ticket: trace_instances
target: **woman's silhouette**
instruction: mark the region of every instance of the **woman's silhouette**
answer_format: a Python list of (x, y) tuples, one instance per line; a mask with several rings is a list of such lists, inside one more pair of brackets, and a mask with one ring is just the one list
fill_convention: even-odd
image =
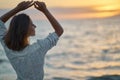
[[(57, 21), (52, 15), (47, 8), (44, 2), (34, 1), (36, 2), (30, 1), (24, 1), (20, 3), (16, 6), (16, 7), (7, 13), (0, 17), (0, 40), (8, 58), (11, 64), (16, 72), (17, 76), (17, 80), (43, 80), (44, 75), (44, 71), (43, 69), (44, 65), (44, 61), (45, 55), (49, 49), (50, 49), (54, 46), (55, 46), (59, 38), (63, 33), (63, 30), (61, 26)], [(30, 7), (33, 6), (38, 10), (44, 13), (47, 18), (50, 22), (52, 26), (55, 31), (56, 32), (51, 33), (44, 39), (40, 40), (40, 39), (36, 42), (30, 45), (28, 39), (30, 36), (34, 36), (35, 34), (35, 27), (36, 27), (33, 23), (29, 16), (25, 14), (21, 14), (15, 15), (15, 14), (28, 8)], [(14, 16), (11, 21), (10, 24), (8, 31), (7, 29), (6, 29), (4, 24), (10, 17)]]

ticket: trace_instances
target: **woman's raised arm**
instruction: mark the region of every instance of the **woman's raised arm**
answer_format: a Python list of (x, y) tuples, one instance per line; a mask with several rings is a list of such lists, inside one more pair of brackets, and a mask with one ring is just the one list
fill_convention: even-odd
[(24, 1), (20, 3), (13, 9), (2, 16), (0, 18), (4, 23), (10, 18), (17, 13), (30, 7), (33, 5), (33, 1)]
[(38, 10), (43, 12), (50, 22), (56, 33), (59, 37), (63, 34), (63, 28), (62, 27), (58, 22), (49, 11), (46, 7), (45, 3), (43, 2), (35, 1), (34, 5), (37, 10), (38, 8)]

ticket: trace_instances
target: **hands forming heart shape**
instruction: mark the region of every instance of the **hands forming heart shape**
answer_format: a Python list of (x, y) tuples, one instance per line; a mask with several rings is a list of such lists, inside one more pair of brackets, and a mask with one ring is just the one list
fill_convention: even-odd
[(42, 11), (43, 13), (46, 9), (46, 6), (44, 2), (34, 1), (35, 2), (31, 1), (24, 1), (20, 3), (16, 6), (16, 8), (15, 9), (19, 11), (25, 10), (26, 9), (32, 6), (33, 6), (38, 10)]
[(50, 22), (56, 33), (59, 37), (61, 36), (63, 32), (63, 28), (62, 27), (59, 23), (49, 11), (46, 6), (44, 2), (35, 1), (31, 0), (32, 1), (24, 1), (20, 3), (13, 9), (7, 13), (0, 17), (0, 21), (1, 19), (4, 23), (10, 18), (20, 11), (22, 11), (29, 8), (29, 7), (33, 6), (38, 10), (42, 12), (43, 12)]

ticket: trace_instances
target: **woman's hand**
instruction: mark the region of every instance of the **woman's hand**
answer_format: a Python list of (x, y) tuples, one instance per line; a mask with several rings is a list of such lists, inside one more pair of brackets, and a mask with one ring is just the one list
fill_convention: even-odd
[(34, 7), (39, 10), (43, 12), (50, 22), (55, 31), (56, 34), (60, 37), (63, 33), (63, 29), (61, 25), (59, 23), (49, 11), (46, 7), (45, 3), (43, 2), (35, 1), (34, 3)]
[(5, 22), (10, 18), (17, 13), (30, 7), (34, 4), (33, 1), (24, 1), (20, 3), (13, 9), (2, 16), (0, 18), (3, 22)]
[(43, 13), (47, 10), (46, 6), (44, 2), (35, 1), (34, 3), (34, 7), (39, 10), (43, 12)]
[(16, 10), (21, 11), (26, 9), (30, 7), (34, 4), (33, 1), (24, 1), (20, 3), (15, 7)]

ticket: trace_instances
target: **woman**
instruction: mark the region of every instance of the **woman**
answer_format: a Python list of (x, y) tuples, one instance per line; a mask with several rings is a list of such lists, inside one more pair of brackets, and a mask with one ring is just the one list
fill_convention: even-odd
[[(40, 2), (36, 1), (35, 2), (31, 1), (24, 1), (20, 3), (14, 9), (2, 16), (1, 15), (0, 22), (0, 40), (8, 58), (11, 64), (16, 72), (17, 76), (17, 80), (43, 80), (44, 74), (43, 65), (44, 67), (44, 59), (45, 55), (49, 49), (50, 49), (54, 46), (55, 46), (59, 38), (63, 33), (63, 30), (61, 26), (57, 21), (52, 15), (47, 8), (44, 2)], [(35, 27), (36, 27), (32, 22), (32, 21), (28, 15), (24, 14), (20, 14), (13, 17), (10, 23), (10, 25), (8, 31), (6, 29), (4, 25), (5, 22), (10, 18), (17, 13), (26, 9), (32, 6), (34, 5), (35, 8), (40, 11), (43, 12), (50, 22), (52, 26), (55, 31), (55, 32), (49, 34), (46, 38), (41, 40), (36, 40), (38, 41), (30, 45), (28, 39), (30, 36), (34, 36), (35, 34)]]

